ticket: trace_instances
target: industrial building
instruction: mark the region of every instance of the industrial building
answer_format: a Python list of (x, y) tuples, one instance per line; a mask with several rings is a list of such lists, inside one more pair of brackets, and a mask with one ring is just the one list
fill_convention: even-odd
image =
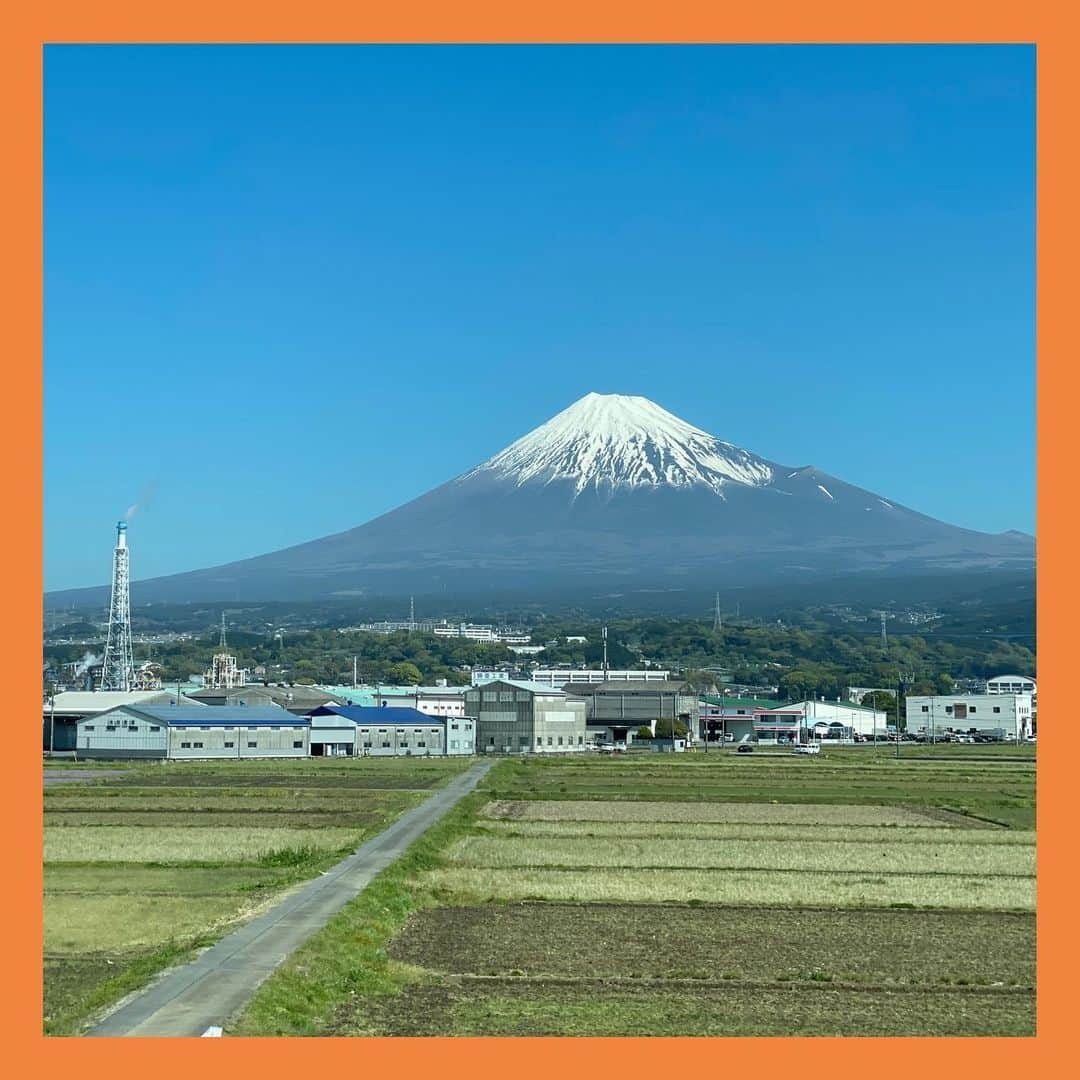
[(755, 709), (752, 724), (755, 738), (760, 743), (785, 744), (799, 744), (822, 739), (843, 742), (853, 742), (856, 736), (869, 739), (885, 739), (889, 734), (885, 712), (851, 703), (809, 700), (777, 707)]
[(906, 729), (908, 733), (932, 739), (944, 738), (958, 734), (976, 734), (998, 739), (1022, 739), (1032, 734), (1034, 714), (1031, 694), (987, 694), (978, 695), (910, 696), (906, 698)]
[(583, 700), (545, 684), (514, 680), (497, 680), (467, 690), (465, 696), (466, 712), (476, 720), (477, 753), (561, 753), (584, 750), (586, 742), (586, 705)]
[(461, 717), (465, 715), (465, 687), (453, 687), (446, 685), (427, 686), (376, 687), (374, 693), (374, 705), (378, 707), (400, 707), (411, 708), (430, 716), (452, 716)]
[(646, 726), (654, 733), (659, 719), (681, 721), (689, 729), (693, 729), (699, 713), (698, 694), (680, 682), (666, 681), (635, 682), (626, 680), (605, 682), (597, 684), (567, 684), (563, 689), (584, 698), (587, 711), (587, 731), (591, 741), (627, 743), (641, 726)]
[(192, 692), (190, 698), (203, 704), (214, 706), (279, 706), (298, 716), (305, 716), (319, 706), (342, 704), (342, 699), (316, 687), (301, 685), (250, 684), (232, 687), (208, 687)]
[(309, 721), (276, 706), (226, 706), (211, 708), (201, 705), (161, 705), (127, 704), (81, 719), (77, 726), (77, 757), (89, 759), (143, 759), (172, 760), (306, 758), (309, 753)]
[(777, 704), (775, 700), (740, 696), (722, 696), (703, 695), (699, 701), (698, 737), (704, 740), (709, 733), (709, 741), (743, 742), (753, 738), (753, 721), (756, 710), (776, 708)]
[(475, 752), (475, 723), (471, 717), (434, 717), (408, 707), (327, 706), (318, 708), (310, 714), (312, 756), (442, 756), (469, 755)]
[(156, 690), (152, 691), (67, 691), (59, 693), (45, 701), (43, 709), (43, 750), (47, 752), (69, 753), (76, 750), (77, 725), (80, 720), (98, 715), (120, 706), (133, 705), (200, 705), (194, 700), (175, 691)]
[(546, 685), (554, 688), (563, 687), (570, 684), (599, 684), (610, 682), (667, 682), (670, 678), (670, 671), (657, 669), (625, 670), (561, 668), (563, 669), (539, 669), (531, 672), (529, 681)]
[(986, 693), (991, 695), (1008, 694), (1027, 694), (1031, 696), (1032, 717), (1037, 717), (1037, 684), (1034, 678), (1015, 675), (1000, 675), (987, 680), (986, 687)]

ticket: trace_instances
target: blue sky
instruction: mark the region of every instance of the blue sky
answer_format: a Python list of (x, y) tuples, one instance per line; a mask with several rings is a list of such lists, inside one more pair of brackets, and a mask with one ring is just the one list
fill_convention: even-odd
[(154, 497), (132, 520), (133, 574), (142, 577), (222, 563), (352, 527), (462, 472), (591, 390), (645, 395), (704, 429), (786, 465), (810, 464), (949, 522), (985, 530), (1034, 529), (1034, 49), (1018, 47), (63, 47), (45, 49), (45, 587), (91, 585), (107, 580), (114, 520), (149, 487)]

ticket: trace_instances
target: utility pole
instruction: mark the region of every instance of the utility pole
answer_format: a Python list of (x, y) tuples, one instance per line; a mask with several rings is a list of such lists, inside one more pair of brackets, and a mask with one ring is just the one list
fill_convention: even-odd
[(898, 672), (897, 691), (896, 733), (896, 757), (898, 761), (900, 757), (900, 712), (904, 699), (905, 685), (902, 675)]
[(357, 687), (357, 658), (358, 657), (354, 656), (353, 669), (353, 688), (356, 689)]
[(880, 612), (881, 639), (883, 650), (887, 651), (888, 642), (887, 639), (886, 614), (884, 610)]
[(603, 650), (602, 669), (605, 681), (607, 680), (608, 664), (608, 648), (607, 644), (608, 638), (608, 629), (606, 625), (602, 629), (602, 640)]

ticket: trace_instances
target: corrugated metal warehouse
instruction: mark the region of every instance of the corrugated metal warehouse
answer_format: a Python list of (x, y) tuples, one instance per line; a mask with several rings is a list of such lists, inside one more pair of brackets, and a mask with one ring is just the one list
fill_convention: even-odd
[(472, 718), (431, 716), (409, 707), (330, 706), (314, 710), (309, 717), (312, 727), (312, 755), (329, 756), (333, 754), (349, 754), (349, 732), (343, 724), (352, 724), (352, 754), (359, 756), (431, 756), (471, 754), (475, 752), (475, 725)]
[(309, 755), (309, 720), (275, 706), (246, 706), (124, 705), (78, 721), (77, 755), (84, 758), (181, 760), (218, 759), (302, 758)]

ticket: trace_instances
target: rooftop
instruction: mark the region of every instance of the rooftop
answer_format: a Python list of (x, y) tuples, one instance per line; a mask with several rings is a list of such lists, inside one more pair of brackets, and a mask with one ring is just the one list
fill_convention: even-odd
[(122, 705), (117, 707), (173, 727), (192, 726), (212, 727), (231, 726), (304, 726), (308, 721), (277, 706), (231, 706), (209, 707), (202, 705)]

